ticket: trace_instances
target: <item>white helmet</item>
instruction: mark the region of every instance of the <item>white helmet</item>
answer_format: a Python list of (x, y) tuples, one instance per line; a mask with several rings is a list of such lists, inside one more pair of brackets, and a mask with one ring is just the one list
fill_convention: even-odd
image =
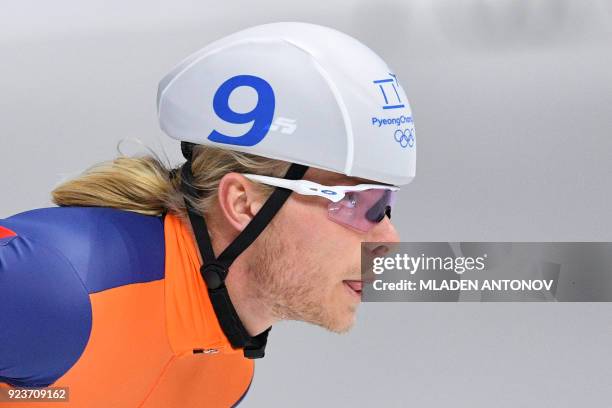
[(394, 73), (378, 55), (357, 40), (336, 30), (312, 24), (290, 22), (261, 25), (244, 30), (216, 41), (185, 59), (160, 81), (157, 102), (161, 128), (172, 138), (187, 142), (221, 147), (395, 185), (407, 184), (415, 177), (416, 145), (414, 125), (408, 100)]

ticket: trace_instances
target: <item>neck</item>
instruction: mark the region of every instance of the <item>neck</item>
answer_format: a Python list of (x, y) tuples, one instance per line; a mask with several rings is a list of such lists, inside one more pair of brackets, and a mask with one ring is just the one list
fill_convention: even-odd
[[(230, 267), (225, 282), (233, 305), (243, 325), (250, 336), (256, 336), (264, 331), (278, 320), (273, 317), (270, 307), (266, 305), (262, 298), (257, 296), (257, 292), (251, 283), (249, 277), (248, 259), (245, 259), (248, 253), (244, 253), (235, 260)], [(217, 257), (223, 250), (229, 246), (235, 237), (227, 238), (228, 234), (216, 232), (217, 226), (208, 224), (214, 252)], [(202, 263), (201, 255), (198, 250), (198, 257)], [(195, 237), (191, 230), (192, 237), (196, 243)]]
[(245, 328), (251, 336), (259, 335), (278, 320), (273, 317), (270, 309), (260, 296), (259, 298), (256, 291), (250, 281), (248, 264), (245, 260), (238, 258), (232, 265), (226, 280), (226, 284), (233, 304), (240, 319)]

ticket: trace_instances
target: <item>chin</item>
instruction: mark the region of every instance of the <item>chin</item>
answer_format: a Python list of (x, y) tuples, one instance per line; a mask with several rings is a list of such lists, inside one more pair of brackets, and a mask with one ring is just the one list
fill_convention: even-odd
[(349, 293), (342, 282), (335, 290), (324, 295), (314, 300), (309, 301), (304, 301), (304, 305), (309, 303), (310, 307), (303, 309), (296, 320), (301, 320), (322, 327), (329, 331), (340, 334), (350, 331), (354, 325), (356, 320), (356, 314), (359, 303), (354, 296)]
[(340, 311), (334, 316), (329, 316), (333, 318), (321, 325), (328, 330), (335, 333), (339, 334), (343, 334), (349, 332), (353, 327), (355, 323), (356, 319), (356, 308), (352, 307)]
[(329, 330), (331, 331), (338, 334), (344, 334), (350, 331), (353, 327), (355, 322), (355, 318), (353, 317), (348, 321), (344, 323), (337, 325)]

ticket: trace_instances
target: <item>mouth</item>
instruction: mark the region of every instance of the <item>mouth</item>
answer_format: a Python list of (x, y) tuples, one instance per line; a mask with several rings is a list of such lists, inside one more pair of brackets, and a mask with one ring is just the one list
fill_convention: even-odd
[(343, 283), (351, 295), (354, 296), (360, 300), (361, 300), (362, 288), (362, 281), (360, 280), (344, 280)]

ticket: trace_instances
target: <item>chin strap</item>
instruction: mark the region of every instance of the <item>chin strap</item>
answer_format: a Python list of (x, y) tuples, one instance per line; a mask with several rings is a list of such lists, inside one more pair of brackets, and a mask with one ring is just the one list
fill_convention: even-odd
[[(280, 209), (293, 191), (277, 187), (251, 221), (232, 243), (223, 251), (219, 257), (215, 257), (205, 219), (191, 205), (185, 198), (186, 208), (203, 262), (200, 272), (206, 284), (210, 299), (221, 327), (233, 347), (238, 348), (243, 348), (244, 356), (251, 359), (264, 357), (267, 340), (271, 327), (258, 335), (251, 337), (242, 323), (231, 301), (225, 282), (230, 267), (234, 260), (247, 248), (251, 245)], [(182, 177), (181, 187), (183, 192), (195, 198), (200, 197), (200, 191), (194, 187), (191, 165), (194, 143), (181, 142), (181, 150), (187, 161), (182, 167), (181, 171)], [(292, 164), (285, 175), (285, 179), (296, 180), (301, 179), (307, 170), (307, 166)]]

